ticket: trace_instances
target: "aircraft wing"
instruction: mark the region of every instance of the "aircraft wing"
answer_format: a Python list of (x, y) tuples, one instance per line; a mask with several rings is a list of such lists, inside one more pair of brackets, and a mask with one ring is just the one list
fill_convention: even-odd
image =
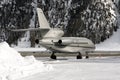
[(9, 31), (17, 32), (30, 31), (39, 31), (41, 29), (39, 28), (30, 28), (26, 29), (12, 29)]

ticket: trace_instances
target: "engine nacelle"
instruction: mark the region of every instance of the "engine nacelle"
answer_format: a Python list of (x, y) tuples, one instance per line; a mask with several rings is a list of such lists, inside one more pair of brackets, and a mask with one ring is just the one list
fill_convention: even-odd
[(62, 40), (60, 40), (62, 39), (58, 40), (58, 44), (62, 44)]
[(56, 45), (68, 45), (72, 43), (70, 40), (65, 40), (59, 39), (56, 43)]

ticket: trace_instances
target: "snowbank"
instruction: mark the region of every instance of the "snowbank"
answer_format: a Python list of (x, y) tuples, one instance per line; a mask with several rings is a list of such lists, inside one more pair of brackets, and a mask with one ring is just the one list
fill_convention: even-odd
[(118, 31), (114, 33), (111, 37), (103, 42), (99, 43), (101, 44), (96, 44), (96, 50), (100, 50), (104, 51), (102, 50), (107, 51), (120, 51), (120, 29), (118, 29)]
[(53, 69), (51, 65), (46, 65), (42, 63), (44, 62), (38, 61), (32, 56), (26, 57), (22, 57), (17, 51), (10, 47), (9, 46), (6, 42), (2, 42), (4, 43), (0, 43), (0, 80), (13, 80), (19, 78), (20, 78), (32, 75), (36, 73), (42, 72), (45, 71), (49, 71)]

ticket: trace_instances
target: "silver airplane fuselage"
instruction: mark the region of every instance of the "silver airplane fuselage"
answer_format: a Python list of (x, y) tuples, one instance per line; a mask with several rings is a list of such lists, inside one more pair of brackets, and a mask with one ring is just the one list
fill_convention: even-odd
[(83, 51), (93, 51), (95, 48), (95, 46), (92, 41), (86, 38), (80, 37), (63, 37), (59, 38), (44, 38), (39, 41), (40, 44), (48, 49), (53, 51), (56, 52), (62, 52), (77, 53)]

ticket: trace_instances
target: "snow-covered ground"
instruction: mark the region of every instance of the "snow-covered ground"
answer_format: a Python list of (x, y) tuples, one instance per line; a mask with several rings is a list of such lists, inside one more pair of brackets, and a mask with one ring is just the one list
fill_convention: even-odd
[(1, 44), (0, 42), (0, 80), (13, 80), (28, 76), (38, 73), (43, 72), (47, 72), (53, 69), (51, 65), (44, 64), (43, 62), (39, 61), (38, 61), (32, 56), (23, 57), (14, 49), (10, 47), (9, 46), (6, 42), (2, 42)]
[[(108, 58), (97, 58), (87, 59), (77, 60), (73, 58), (61, 58), (61, 60), (54, 61), (50, 61), (48, 58), (44, 58), (40, 59), (41, 62), (41, 60), (46, 64), (50, 64), (52, 65), (54, 69), (53, 71), (40, 73), (24, 78), (20, 79), (16, 79), (19, 80), (119, 80), (120, 78), (120, 60), (118, 56), (118, 58), (116, 57), (112, 57)], [(62, 60), (63, 59), (65, 60)]]
[(0, 43), (0, 80), (119, 80), (120, 78), (120, 70), (119, 72), (120, 66), (120, 57), (107, 57), (101, 58), (103, 57), (93, 58), (88, 59), (76, 60), (75, 58), (71, 57), (59, 57), (58, 60), (51, 60), (51, 59), (46, 57), (38, 58), (37, 57), (37, 61), (33, 56), (25, 57), (23, 57), (14, 49), (10, 47), (9, 46), (6, 42), (2, 42), (4, 43)]

